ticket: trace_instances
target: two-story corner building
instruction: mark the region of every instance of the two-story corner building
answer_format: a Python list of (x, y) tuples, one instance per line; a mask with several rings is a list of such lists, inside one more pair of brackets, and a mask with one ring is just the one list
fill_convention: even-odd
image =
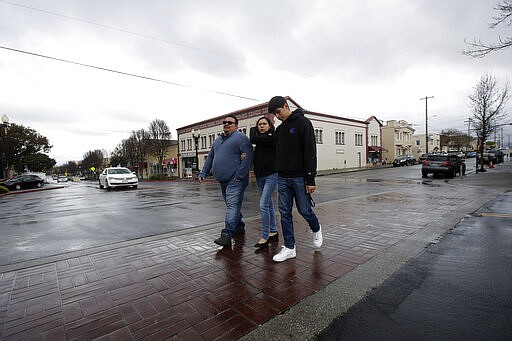
[[(325, 170), (364, 167), (369, 163), (380, 161), (382, 146), (381, 128), (382, 124), (373, 116), (365, 121), (346, 118), (305, 110), (305, 115), (313, 124), (317, 146), (318, 170)], [(202, 168), (208, 153), (214, 141), (222, 132), (222, 121), (226, 115), (234, 115), (239, 121), (239, 130), (248, 136), (250, 128), (255, 126), (257, 119), (262, 116), (267, 116), (277, 128), (281, 122), (267, 112), (268, 102), (257, 105), (182, 127), (177, 129), (179, 148), (179, 173), (181, 177), (192, 177), (192, 173)], [(291, 110), (302, 107), (290, 97), (286, 97)]]
[(148, 155), (145, 162), (143, 164), (142, 173), (142, 177), (147, 179), (152, 175), (158, 174), (162, 174), (166, 177), (178, 177), (178, 140), (169, 140), (168, 145), (165, 152), (164, 158), (161, 163), (157, 156), (153, 155)]
[[(426, 138), (425, 134), (416, 134), (413, 136), (414, 142), (412, 151), (412, 155), (417, 159), (423, 154), (427, 152), (426, 145)], [(441, 151), (441, 147), (440, 143), (441, 139), (439, 134), (435, 133), (429, 133), (428, 144), (428, 152), (433, 153)]]
[(382, 145), (385, 150), (383, 152), (383, 161), (390, 163), (397, 157), (403, 155), (412, 155), (413, 139), (413, 135), (415, 131), (409, 123), (404, 120), (388, 120), (382, 128)]

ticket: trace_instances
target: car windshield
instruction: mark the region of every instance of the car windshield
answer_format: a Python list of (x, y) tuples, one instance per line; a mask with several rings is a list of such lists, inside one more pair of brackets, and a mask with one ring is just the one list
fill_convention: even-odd
[(108, 170), (108, 174), (131, 174), (131, 171), (129, 169), (125, 169), (119, 168), (121, 169), (112, 169)]

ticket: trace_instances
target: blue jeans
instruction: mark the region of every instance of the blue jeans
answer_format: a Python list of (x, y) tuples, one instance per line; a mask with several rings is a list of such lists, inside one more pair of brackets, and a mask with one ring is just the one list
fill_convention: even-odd
[(228, 182), (224, 182), (220, 183), (222, 193), (226, 206), (225, 227), (220, 233), (232, 237), (236, 233), (245, 233), (245, 224), (242, 220), (242, 215), (241, 210), (245, 189), (248, 184), (248, 179), (244, 180), (231, 180)]
[(294, 199), (299, 213), (301, 214), (308, 223), (310, 228), (314, 232), (318, 232), (320, 228), (318, 220), (312, 208), (311, 204), (307, 195), (303, 177), (289, 178), (278, 177), (278, 189), (279, 195), (278, 206), (281, 217), (281, 221), (284, 243), (287, 248), (294, 248), (295, 244), (292, 212)]
[(261, 194), (259, 203), (262, 221), (262, 234), (261, 238), (268, 239), (269, 235), (269, 232), (277, 232), (275, 208), (274, 207), (273, 195), (277, 185), (278, 176), (276, 172), (267, 176), (257, 177), (256, 182)]

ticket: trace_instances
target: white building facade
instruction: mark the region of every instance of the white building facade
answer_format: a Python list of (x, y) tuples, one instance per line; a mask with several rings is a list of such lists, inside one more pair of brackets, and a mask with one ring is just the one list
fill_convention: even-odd
[[(380, 157), (382, 148), (381, 127), (380, 121), (373, 116), (365, 121), (334, 116), (305, 110), (305, 116), (311, 121), (314, 128), (317, 145), (317, 171), (365, 167), (369, 164), (381, 161)], [(192, 177), (194, 173), (202, 168), (209, 151), (214, 141), (222, 132), (222, 122), (227, 115), (234, 115), (239, 120), (238, 130), (249, 136), (249, 129), (255, 126), (257, 119), (263, 116), (269, 117), (276, 127), (281, 123), (272, 115), (267, 112), (268, 103), (264, 103), (199, 122), (177, 129), (179, 147), (178, 166), (180, 177)], [(301, 108), (293, 99), (286, 96), (290, 109)], [(196, 164), (196, 153), (198, 162)]]

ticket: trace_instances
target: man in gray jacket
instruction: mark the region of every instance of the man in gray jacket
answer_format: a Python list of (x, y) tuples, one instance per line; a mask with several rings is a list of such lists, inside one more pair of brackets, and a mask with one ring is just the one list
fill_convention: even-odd
[(222, 229), (220, 237), (214, 241), (217, 245), (226, 246), (231, 246), (231, 238), (235, 235), (245, 233), (245, 224), (242, 220), (242, 216), (241, 209), (245, 190), (248, 184), (249, 178), (249, 173), (253, 158), (253, 150), (249, 138), (244, 134), (238, 131), (238, 120), (235, 116), (227, 115), (223, 121), (223, 134), (218, 137), (214, 142), (211, 148), (204, 165), (199, 175), (200, 183), (209, 175), (211, 169), (215, 179), (219, 182), (226, 207), (225, 227)]

